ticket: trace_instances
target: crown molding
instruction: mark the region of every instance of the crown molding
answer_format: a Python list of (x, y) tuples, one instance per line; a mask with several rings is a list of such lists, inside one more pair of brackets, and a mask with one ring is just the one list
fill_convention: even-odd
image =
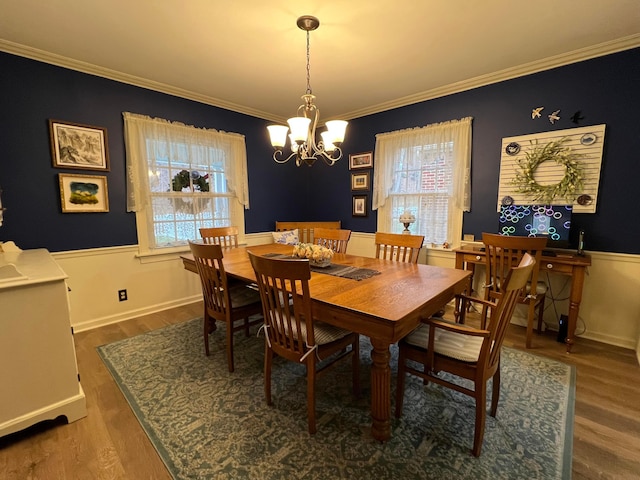
[(425, 101), (430, 100), (496, 83), (587, 60), (635, 48), (640, 46), (640, 33), (630, 36), (539, 60), (499, 71), (465, 80), (390, 101), (350, 112), (341, 116), (340, 118), (349, 120)]
[(264, 119), (271, 119), (273, 115), (259, 110), (236, 104), (217, 98), (200, 94), (162, 83), (102, 67), (86, 62), (76, 60), (56, 54), (0, 39), (0, 50), (9, 53), (61, 67), (104, 78), (191, 100), (201, 103)]
[[(350, 112), (340, 116), (340, 118), (349, 120), (425, 101), (512, 79), (618, 52), (635, 48), (640, 46), (640, 33), (622, 38), (536, 61), (458, 82)], [(173, 86), (120, 72), (12, 42), (0, 39), (0, 50), (9, 53), (69, 69), (164, 93), (259, 118), (279, 122), (281, 118), (272, 114), (179, 88)]]

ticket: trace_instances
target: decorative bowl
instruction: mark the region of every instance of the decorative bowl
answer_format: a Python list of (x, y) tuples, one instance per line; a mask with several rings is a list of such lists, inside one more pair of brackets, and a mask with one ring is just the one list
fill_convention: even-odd
[(292, 256), (300, 258), (305, 258), (309, 260), (311, 266), (323, 268), (329, 266), (334, 253), (332, 250), (320, 245), (307, 243), (299, 243), (294, 246)]
[(325, 268), (329, 266), (331, 264), (331, 260), (330, 258), (326, 258), (321, 260), (316, 260), (310, 259), (310, 266), (315, 267), (321, 268)]

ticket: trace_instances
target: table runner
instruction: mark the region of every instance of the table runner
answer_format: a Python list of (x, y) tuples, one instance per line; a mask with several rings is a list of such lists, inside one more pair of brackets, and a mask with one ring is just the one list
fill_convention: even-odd
[[(312, 265), (310, 267), (312, 271), (339, 277), (351, 279), (358, 281), (369, 278), (380, 273), (379, 271), (371, 269), (355, 267), (346, 265), (335, 264), (331, 264), (326, 267), (316, 267)], [(265, 257), (274, 258), (296, 258), (291, 255), (275, 253), (264, 254)]]

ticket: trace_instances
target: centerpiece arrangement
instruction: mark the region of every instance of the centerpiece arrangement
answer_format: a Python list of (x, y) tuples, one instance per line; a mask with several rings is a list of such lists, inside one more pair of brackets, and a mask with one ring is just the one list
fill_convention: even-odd
[(331, 264), (331, 260), (334, 254), (333, 250), (319, 245), (307, 243), (299, 243), (294, 245), (293, 252), (294, 257), (309, 259), (311, 266), (320, 267), (326, 267)]

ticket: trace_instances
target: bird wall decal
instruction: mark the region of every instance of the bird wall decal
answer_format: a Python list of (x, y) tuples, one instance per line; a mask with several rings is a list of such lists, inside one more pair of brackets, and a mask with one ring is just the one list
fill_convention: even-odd
[(548, 115), (549, 120), (551, 124), (553, 124), (557, 121), (560, 120), (560, 116), (558, 115), (560, 112), (560, 110), (557, 110), (552, 113), (553, 114)]
[(585, 117), (581, 115), (581, 111), (576, 111), (571, 117), (571, 121), (575, 124), (579, 124), (581, 120), (585, 119), (583, 118)]

